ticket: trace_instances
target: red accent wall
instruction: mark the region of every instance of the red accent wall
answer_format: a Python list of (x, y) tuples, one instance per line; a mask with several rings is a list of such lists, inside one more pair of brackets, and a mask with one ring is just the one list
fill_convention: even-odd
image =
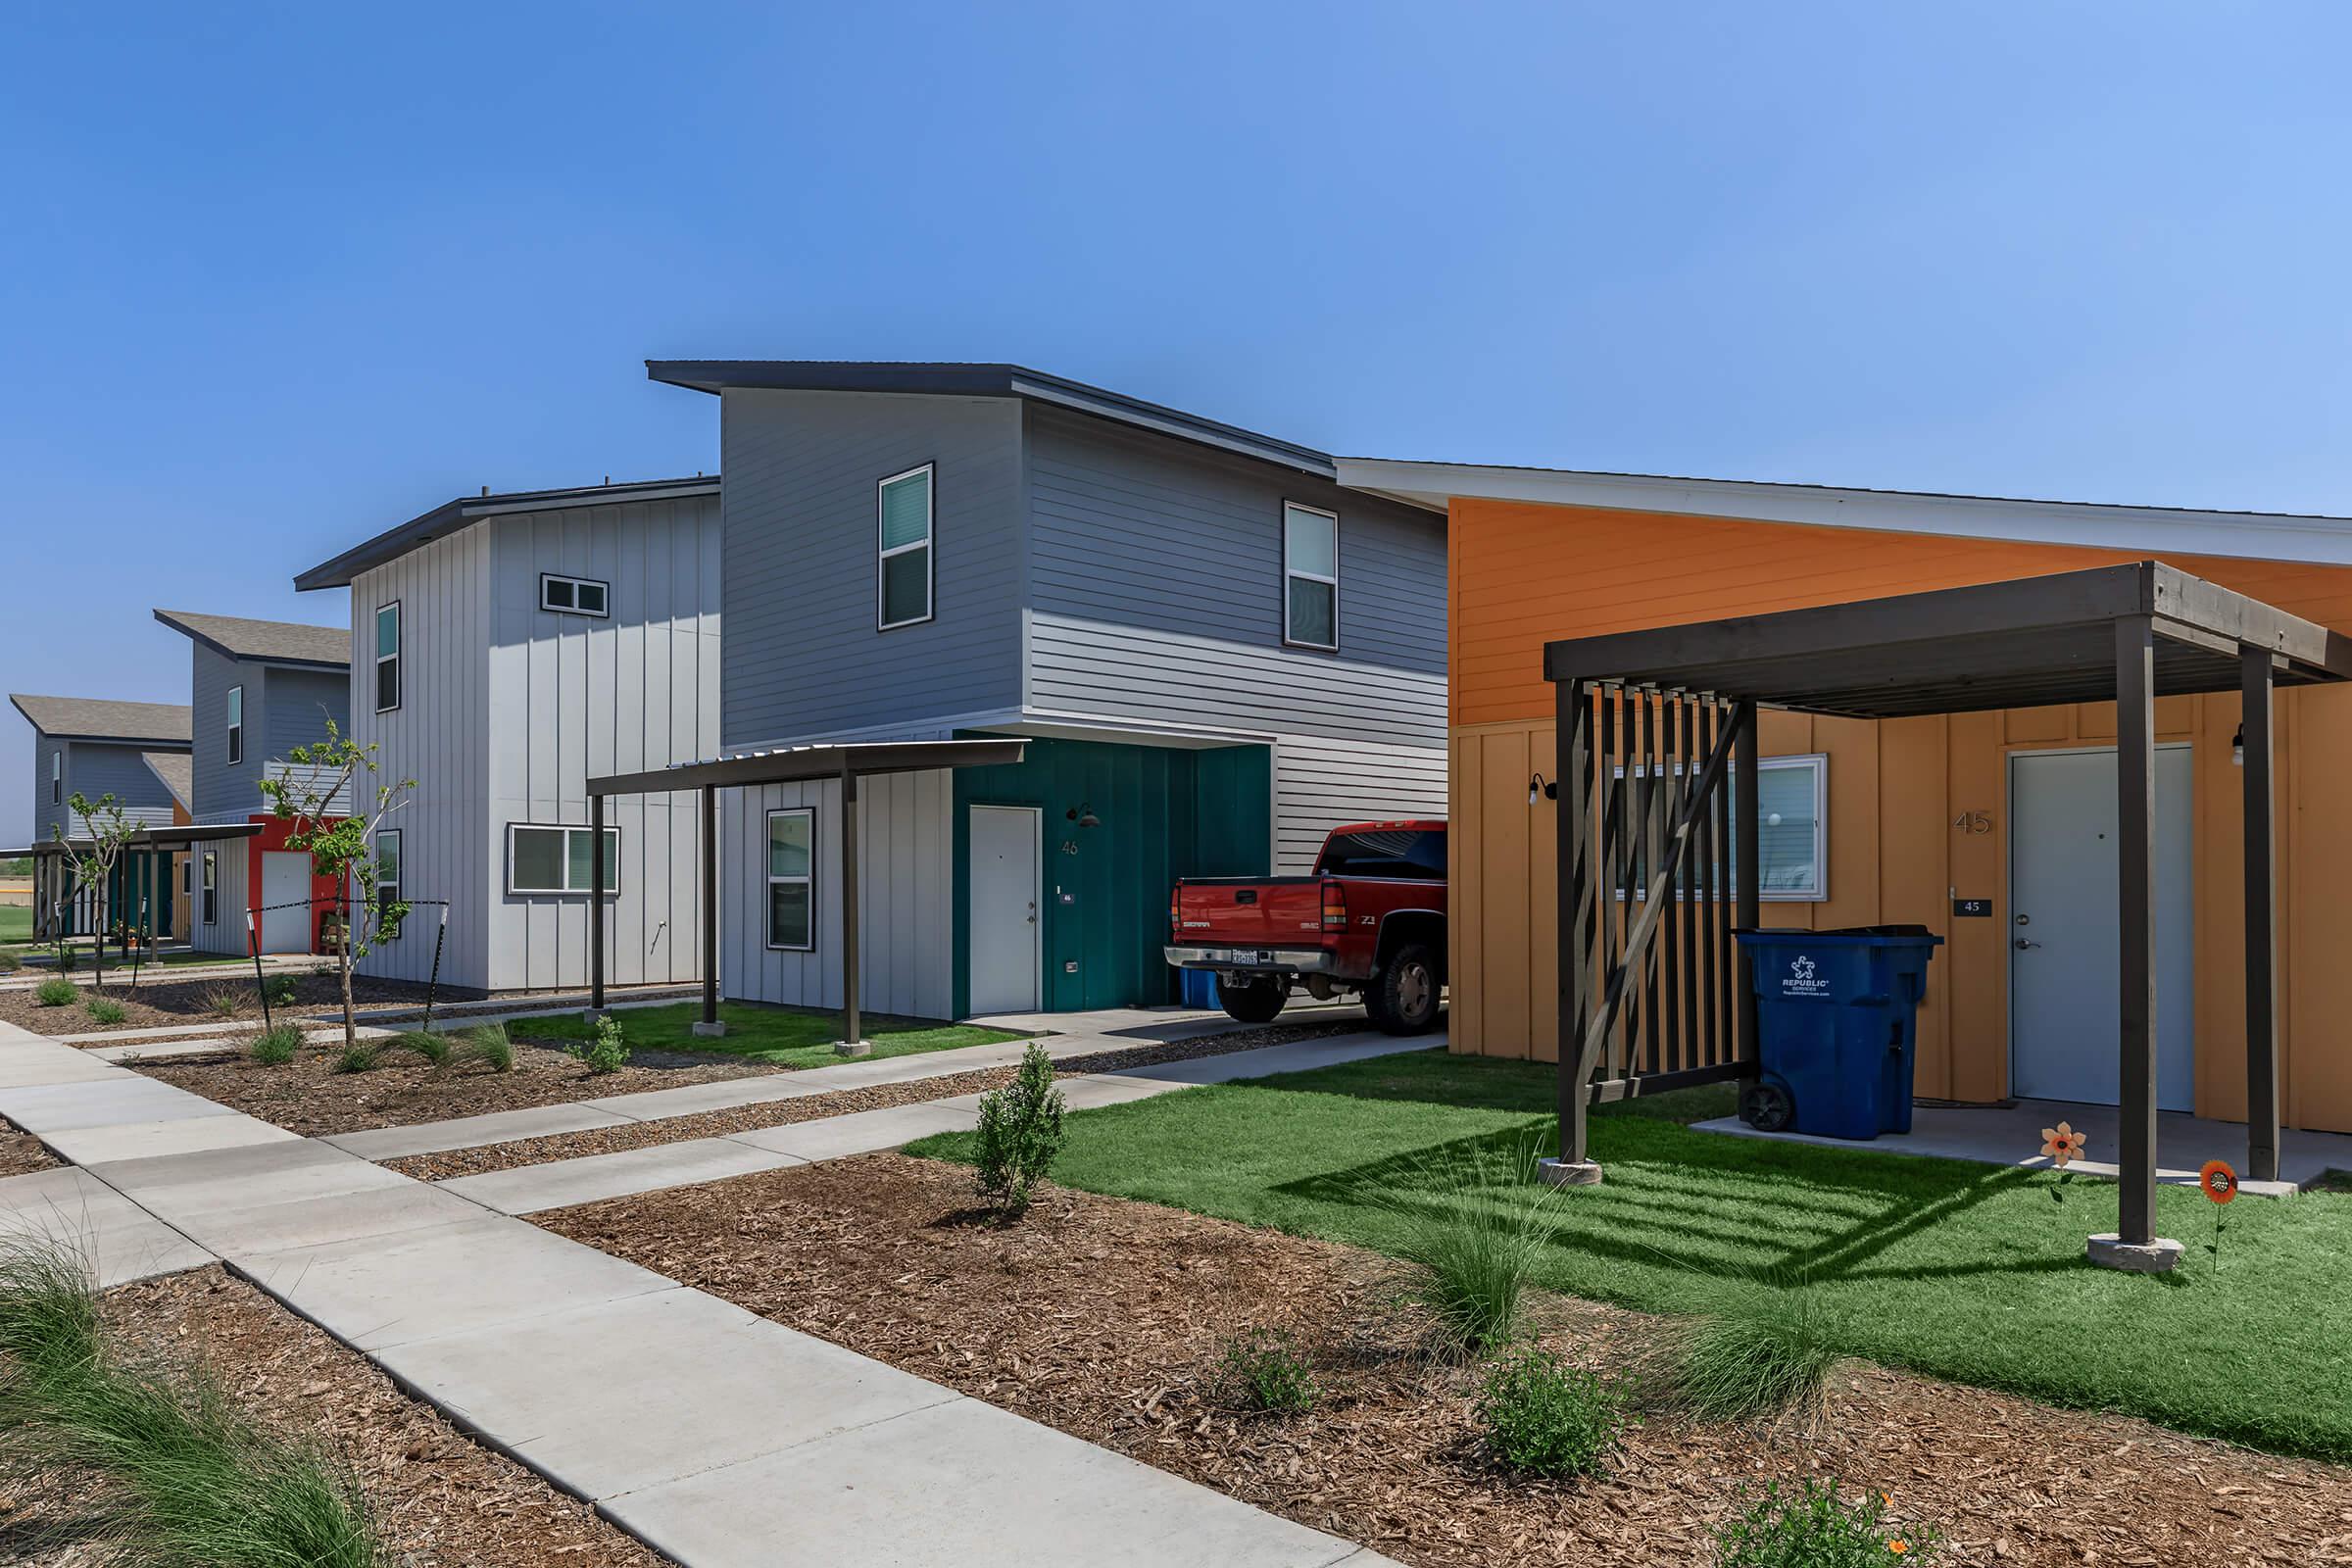
[[(297, 828), (297, 821), (264, 813), (250, 816), (248, 821), (262, 825), (262, 831), (248, 840), (247, 893), (251, 929), (258, 940), (263, 901), (263, 856), (267, 853), (287, 851), (287, 841)], [(339, 890), (335, 877), (317, 875), (315, 865), (310, 896), (315, 903), (308, 921), (309, 953), (318, 953), (318, 916), (329, 906), (321, 901), (337, 898)]]

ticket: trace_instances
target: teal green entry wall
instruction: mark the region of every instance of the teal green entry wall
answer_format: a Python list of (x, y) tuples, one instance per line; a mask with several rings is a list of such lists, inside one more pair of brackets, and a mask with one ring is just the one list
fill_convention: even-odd
[[(143, 851), (125, 851), (110, 874), (110, 907), (114, 917), (134, 928), (148, 920), (159, 939), (169, 939), (172, 930), (172, 913), (175, 889), (171, 857), (151, 857)], [(143, 915), (142, 908), (151, 902), (153, 907)]]
[[(969, 808), (976, 805), (1039, 807), (1044, 840), (1041, 997), (1046, 1009), (1055, 1012), (1173, 1001), (1175, 978), (1163, 959), (1169, 892), (1174, 879), (1190, 875), (1264, 876), (1271, 866), (1271, 754), (1263, 745), (1189, 750), (1060, 740), (1030, 740), (1021, 764), (956, 770), (954, 800), (955, 1009), (958, 1017), (969, 1012)], [(1090, 809), (1102, 825), (1081, 829), (1075, 818)]]

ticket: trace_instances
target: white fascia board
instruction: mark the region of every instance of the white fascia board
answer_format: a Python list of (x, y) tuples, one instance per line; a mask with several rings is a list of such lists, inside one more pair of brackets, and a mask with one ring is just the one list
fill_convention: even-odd
[(1336, 461), (1340, 485), (1424, 506), (1443, 507), (1451, 499), (1483, 499), (1588, 508), (2095, 548), (2141, 556), (2180, 554), (2352, 565), (2352, 518), (2018, 500), (1531, 468), (1343, 458)]

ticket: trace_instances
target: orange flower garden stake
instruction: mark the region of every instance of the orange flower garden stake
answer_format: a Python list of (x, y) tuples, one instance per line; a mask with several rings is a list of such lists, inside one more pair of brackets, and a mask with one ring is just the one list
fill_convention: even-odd
[(2043, 1128), (2041, 1152), (2061, 1171), (2059, 1182), (2052, 1190), (2053, 1201), (2064, 1203), (2064, 1188), (2073, 1181), (2074, 1173), (2066, 1168), (2082, 1151), (2086, 1144), (2086, 1136), (2073, 1129), (2070, 1123), (2062, 1120), (2053, 1128)]
[(2221, 1265), (2221, 1245), (2224, 1209), (2236, 1196), (2238, 1183), (2234, 1169), (2225, 1161), (2213, 1158), (2200, 1168), (2199, 1188), (2214, 1204), (2215, 1223), (2214, 1238), (2211, 1248), (2218, 1275)]

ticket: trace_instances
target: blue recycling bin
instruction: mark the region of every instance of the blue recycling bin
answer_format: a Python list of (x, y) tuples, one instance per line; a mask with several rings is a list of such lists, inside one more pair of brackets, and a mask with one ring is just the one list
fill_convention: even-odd
[(1757, 1006), (1759, 1076), (1741, 1095), (1740, 1118), (1758, 1129), (1863, 1140), (1911, 1128), (1917, 1016), (1934, 949), (1944, 940), (1918, 926), (1879, 926), (1826, 931), (1761, 930), (1736, 933), (1747, 957)]

